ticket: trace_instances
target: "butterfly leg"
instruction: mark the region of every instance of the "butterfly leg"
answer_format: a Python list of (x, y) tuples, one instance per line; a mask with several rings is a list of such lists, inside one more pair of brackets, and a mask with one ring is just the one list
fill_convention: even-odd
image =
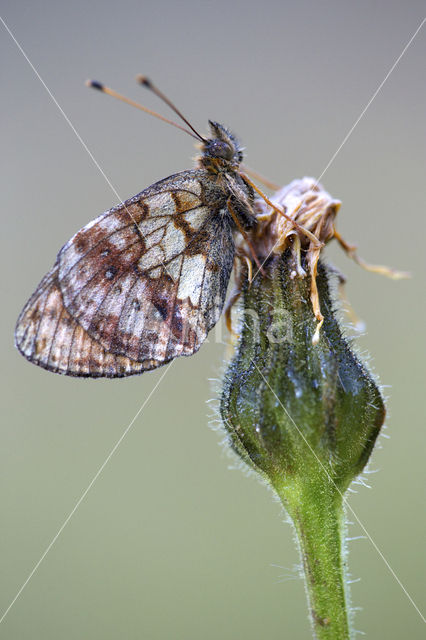
[(230, 214), (238, 230), (241, 234), (244, 239), (253, 259), (257, 266), (260, 273), (265, 277), (265, 273), (259, 261), (255, 251), (251, 242), (245, 230), (241, 224), (239, 218), (238, 214), (230, 197), (227, 202), (227, 207)]
[(383, 265), (371, 265), (358, 256), (356, 252), (356, 247), (347, 243), (336, 229), (334, 229), (334, 236), (348, 256), (354, 260), (358, 264), (367, 271), (377, 273), (393, 279), (401, 279), (410, 277), (410, 273), (399, 271)]
[(354, 328), (357, 332), (361, 332), (365, 330), (365, 324), (363, 320), (359, 318), (349, 300), (347, 296), (345, 287), (347, 280), (345, 276), (338, 268), (333, 265), (328, 265), (329, 270), (335, 274), (337, 278), (338, 282), (338, 287), (339, 297), (342, 302), (342, 305), (348, 317), (350, 322)]
[(316, 247), (314, 248), (311, 247), (308, 252), (308, 261), (310, 269), (309, 268), (311, 279), (311, 295), (310, 293), (311, 302), (314, 314), (317, 321), (317, 325), (312, 340), (312, 344), (318, 344), (319, 340), (320, 330), (324, 321), (324, 317), (321, 312), (319, 296), (316, 279), (317, 275), (318, 263), (321, 249)]
[(259, 182), (260, 182), (269, 189), (276, 191), (280, 190), (280, 186), (274, 183), (270, 180), (261, 174), (249, 167), (245, 163), (239, 167), (253, 178)]
[(293, 239), (292, 252), (294, 257), (295, 263), (295, 269), (292, 271), (291, 276), (293, 278), (297, 276), (298, 277), (302, 278), (306, 277), (306, 272), (303, 268), (301, 262), (301, 243), (299, 234), (294, 233), (290, 235), (292, 235)]
[(265, 202), (269, 206), (280, 215), (286, 219), (296, 231), (308, 238), (313, 245), (321, 249), (324, 245), (313, 233), (303, 226), (298, 224), (292, 216), (302, 207), (303, 201), (296, 207), (291, 216), (287, 214), (285, 210), (279, 207), (270, 200), (243, 172), (239, 172), (241, 177)]
[(250, 287), (253, 277), (253, 266), (251, 261), (248, 256), (241, 252), (242, 253), (237, 253), (236, 259), (238, 260), (240, 267), (238, 270), (237, 265), (237, 260), (235, 264), (235, 278), (236, 284), (226, 304), (224, 313), (226, 326), (228, 330), (234, 337), (239, 338), (239, 334), (233, 329), (232, 322), (232, 309), (239, 299), (241, 297), (244, 277), (244, 265), (247, 269), (247, 273), (246, 275), (248, 282), (248, 286)]
[(233, 328), (232, 323), (232, 309), (240, 297), (242, 293), (240, 289), (236, 286), (232, 292), (226, 304), (225, 311), (224, 310), (225, 320), (226, 326), (231, 335), (237, 338), (241, 337)]

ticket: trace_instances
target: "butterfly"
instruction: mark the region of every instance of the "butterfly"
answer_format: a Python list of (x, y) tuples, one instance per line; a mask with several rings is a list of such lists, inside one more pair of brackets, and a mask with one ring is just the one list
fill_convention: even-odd
[[(243, 156), (238, 139), (223, 125), (209, 120), (210, 137), (202, 137), (169, 101), (144, 77), (141, 82), (163, 98), (187, 124), (200, 144), (201, 152), (195, 169), (181, 172), (156, 182), (138, 194), (99, 216), (77, 232), (61, 249), (52, 268), (43, 279), (21, 312), (15, 331), (15, 342), (18, 349), (29, 361), (52, 372), (71, 376), (112, 378), (139, 374), (165, 364), (179, 356), (189, 356), (197, 351), (221, 315), (235, 256), (235, 236), (256, 226), (253, 184), (239, 171)], [(98, 82), (90, 82), (92, 87), (131, 102)]]

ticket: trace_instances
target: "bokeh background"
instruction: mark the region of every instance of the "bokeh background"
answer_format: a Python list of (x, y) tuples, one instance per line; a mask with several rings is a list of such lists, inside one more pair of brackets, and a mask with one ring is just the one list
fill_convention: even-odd
[[(424, 2), (366, 1), (200, 1), (43, 2), (19, 3), (3, 0), (1, 15), (121, 197), (131, 196), (156, 180), (192, 165), (192, 140), (184, 134), (84, 86), (86, 77), (94, 77), (169, 115), (157, 99), (134, 84), (135, 73), (148, 73), (202, 131), (209, 117), (228, 124), (244, 140), (248, 163), (281, 184), (304, 175), (319, 176), (423, 19)], [(234, 463), (219, 445), (222, 436), (208, 427), (214, 387), (222, 369), (225, 347), (213, 337), (194, 358), (176, 360), (148, 401), (135, 423), (1, 624), (1, 639), (205, 639), (310, 638), (304, 590), (294, 566), (298, 563), (292, 533), (271, 493), (253, 478), (230, 468)], [(12, 347), (13, 328), (18, 312), (52, 262), (59, 247), (79, 228), (118, 200), (6, 30), (0, 25), (1, 88), (2, 300), (2, 415), (0, 439), (1, 572), (0, 611), (5, 610), (164, 371), (118, 381), (84, 381), (56, 376), (28, 364)], [(326, 252), (348, 277), (348, 296), (368, 328), (357, 344), (367, 354), (388, 395), (387, 435), (372, 459), (371, 490), (358, 487), (349, 502), (416, 603), (422, 604), (424, 520), (421, 513), (424, 478), (425, 193), (426, 25), (411, 45), (321, 180), (328, 190), (343, 201), (338, 227), (347, 239), (357, 243), (364, 258), (412, 271), (411, 281), (393, 282), (362, 271), (332, 245)], [(372, 638), (422, 638), (422, 620), (368, 539), (350, 542), (350, 571), (359, 582), (352, 587), (353, 605), (359, 607), (355, 626)], [(362, 535), (359, 525), (349, 525), (349, 536)]]

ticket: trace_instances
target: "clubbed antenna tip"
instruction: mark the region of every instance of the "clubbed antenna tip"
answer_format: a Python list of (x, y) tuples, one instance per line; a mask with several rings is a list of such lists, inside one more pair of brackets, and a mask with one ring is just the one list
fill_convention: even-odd
[(148, 88), (152, 89), (153, 87), (152, 83), (146, 76), (142, 75), (137, 75), (136, 78), (137, 82), (142, 85), (146, 86)]
[(97, 81), (92, 80), (88, 80), (85, 82), (86, 86), (99, 90), (103, 92), (105, 88), (105, 86), (101, 83)]

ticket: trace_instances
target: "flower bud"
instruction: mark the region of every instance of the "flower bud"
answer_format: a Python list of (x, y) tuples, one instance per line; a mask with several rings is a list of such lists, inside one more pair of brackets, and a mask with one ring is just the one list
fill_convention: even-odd
[(246, 282), (243, 289), (242, 328), (235, 355), (226, 372), (221, 402), (221, 414), (233, 448), (246, 462), (264, 475), (276, 487), (288, 483), (306, 483), (326, 474), (340, 492), (344, 492), (352, 480), (361, 472), (368, 460), (384, 419), (385, 411), (382, 397), (373, 377), (352, 350), (341, 330), (335, 314), (335, 304), (330, 289), (331, 270), (319, 261), (316, 283), (324, 320), (317, 343), (313, 344), (316, 322), (312, 312), (310, 277), (294, 277), (295, 259), (291, 249), (286, 249), (282, 256), (275, 255), (266, 266), (264, 275), (258, 274), (251, 283)]

